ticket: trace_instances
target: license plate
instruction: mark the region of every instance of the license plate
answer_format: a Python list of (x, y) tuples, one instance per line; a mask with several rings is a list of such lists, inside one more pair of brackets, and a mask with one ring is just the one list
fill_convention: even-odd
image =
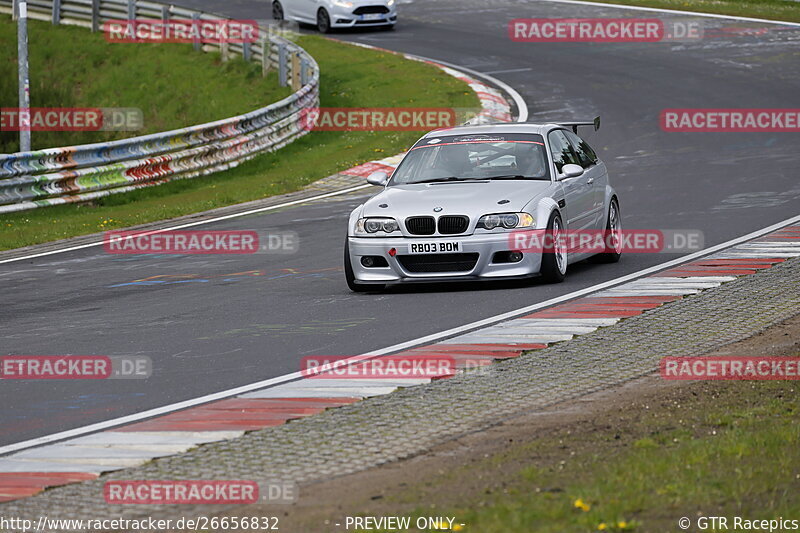
[(375, 20), (379, 20), (383, 18), (384, 17), (380, 14), (364, 14), (366, 15), (362, 15), (362, 20), (368, 21)]
[(452, 253), (461, 252), (461, 243), (458, 241), (432, 241), (428, 242), (409, 243), (409, 254), (422, 254), (445, 253)]

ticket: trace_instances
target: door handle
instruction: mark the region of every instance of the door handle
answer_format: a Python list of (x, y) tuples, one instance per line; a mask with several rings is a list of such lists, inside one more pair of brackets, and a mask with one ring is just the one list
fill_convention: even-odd
[(587, 183), (590, 184), (592, 184), (594, 181), (594, 177), (591, 177), (587, 179)]

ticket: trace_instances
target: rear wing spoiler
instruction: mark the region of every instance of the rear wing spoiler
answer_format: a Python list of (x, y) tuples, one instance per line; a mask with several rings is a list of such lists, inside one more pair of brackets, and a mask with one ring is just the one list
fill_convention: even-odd
[(600, 116), (596, 116), (592, 121), (581, 121), (559, 122), (556, 124), (567, 127), (571, 127), (572, 131), (577, 134), (579, 126), (593, 126), (595, 131), (599, 130), (600, 124)]

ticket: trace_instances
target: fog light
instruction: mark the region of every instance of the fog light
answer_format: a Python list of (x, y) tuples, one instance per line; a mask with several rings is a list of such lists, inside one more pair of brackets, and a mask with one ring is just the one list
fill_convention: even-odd
[(388, 267), (388, 263), (384, 257), (380, 256), (362, 256), (360, 260), (361, 264), (366, 268), (383, 268)]
[(500, 252), (495, 252), (492, 258), (491, 263), (496, 264), (506, 264), (519, 262), (523, 259), (523, 255), (521, 251), (498, 251)]

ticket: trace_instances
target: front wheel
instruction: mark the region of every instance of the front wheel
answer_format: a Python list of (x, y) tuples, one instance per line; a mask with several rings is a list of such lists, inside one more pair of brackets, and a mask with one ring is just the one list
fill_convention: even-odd
[(612, 198), (609, 208), (606, 228), (604, 236), (605, 248), (604, 252), (591, 257), (590, 261), (596, 263), (615, 263), (620, 260), (622, 251), (622, 230), (621, 215), (618, 202), (616, 198)]
[(567, 247), (562, 235), (564, 228), (562, 220), (560, 216), (557, 212), (553, 212), (548, 221), (545, 239), (545, 243), (542, 253), (541, 276), (544, 281), (548, 283), (559, 283), (564, 280), (567, 268)]
[(274, 1), (272, 4), (272, 10), (273, 20), (280, 21), (284, 20), (284, 13), (283, 8), (279, 1)]
[(320, 9), (317, 13), (317, 25), (319, 32), (325, 34), (330, 32), (330, 17), (325, 9)]

